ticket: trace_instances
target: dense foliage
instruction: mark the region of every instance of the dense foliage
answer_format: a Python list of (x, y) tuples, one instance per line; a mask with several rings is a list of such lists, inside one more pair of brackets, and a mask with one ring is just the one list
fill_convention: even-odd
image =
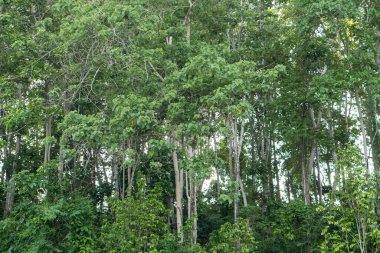
[(0, 0), (0, 215), (0, 252), (187, 252), (229, 253), (234, 252), (349, 252), (374, 253), (380, 250), (380, 2), (376, 0), (228, 0)]

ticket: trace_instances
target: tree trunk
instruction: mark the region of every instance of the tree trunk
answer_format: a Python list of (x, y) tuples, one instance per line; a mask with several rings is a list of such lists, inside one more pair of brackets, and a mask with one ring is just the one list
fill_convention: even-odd
[(130, 196), (132, 195), (133, 186), (134, 182), (134, 180), (136, 169), (136, 165), (131, 165), (129, 166), (128, 167), (128, 180), (127, 195)]
[(247, 207), (248, 203), (247, 201), (247, 197), (245, 192), (243, 183), (241, 177), (240, 178), (239, 183), (240, 189), (241, 195), (242, 193), (243, 205), (245, 207)]
[(275, 175), (276, 183), (276, 197), (277, 201), (281, 201), (281, 197), (280, 182), (280, 178), (278, 164), (276, 156), (276, 151), (275, 142), (273, 139), (273, 145), (272, 143), (273, 151), (273, 163)]
[(319, 199), (319, 203), (322, 204), (323, 200), (322, 191), (322, 183), (321, 172), (319, 158), (319, 152), (317, 147), (316, 152), (316, 158), (317, 174), (317, 186)]
[(260, 157), (261, 163), (265, 166), (265, 170), (261, 173), (261, 178), (263, 190), (262, 199), (262, 212), (263, 214), (267, 212), (268, 207), (268, 203), (270, 198), (269, 179), (267, 171), (268, 170), (267, 165), (267, 158), (265, 146), (265, 139), (263, 131), (263, 126), (264, 125), (260, 124), (260, 135), (258, 143), (260, 143)]
[(231, 138), (233, 147), (235, 152), (234, 153), (234, 162), (235, 169), (234, 167), (235, 177), (235, 189), (234, 208), (234, 221), (235, 225), (238, 221), (239, 203), (239, 196), (238, 198), (239, 192), (240, 172), (240, 168), (238, 168), (239, 162), (237, 154), (237, 128), (237, 123), (233, 121), (231, 123), (231, 134), (232, 134)]
[(190, 188), (189, 177), (189, 173), (188, 171), (184, 171), (185, 179), (185, 193), (188, 201), (187, 202), (187, 216), (189, 220), (191, 216), (191, 206), (190, 201), (191, 203), (190, 196)]
[(47, 139), (45, 143), (44, 161), (44, 164), (46, 164), (50, 161), (51, 157), (51, 142), (50, 138), (52, 135), (52, 116), (48, 116), (45, 128), (45, 136)]
[[(195, 245), (197, 242), (197, 198), (197, 186), (195, 180), (195, 171), (193, 171), (190, 167), (190, 169), (186, 174), (186, 192), (188, 200), (188, 220), (190, 220), (191, 224), (191, 229), (190, 233), (191, 241), (191, 245)], [(188, 159), (190, 160), (193, 158), (194, 154), (193, 148), (190, 145), (187, 149)]]
[(265, 161), (268, 174), (268, 179), (269, 193), (269, 197), (271, 201), (273, 200), (275, 195), (274, 192), (274, 176), (272, 164), (272, 143), (271, 136), (268, 137), (270, 138), (266, 138), (265, 144), (266, 142), (265, 149), (266, 149), (265, 154)]
[(116, 195), (116, 196), (119, 200), (120, 196), (119, 179), (119, 173), (117, 163), (117, 159), (115, 154), (113, 154), (112, 157), (112, 172), (113, 190), (115, 191)]
[[(311, 150), (309, 159), (308, 168), (308, 172), (307, 170), (308, 176), (307, 180), (309, 180), (309, 186), (310, 184), (310, 178), (311, 180), (310, 176), (312, 171), (313, 171), (314, 167), (314, 163), (316, 152), (317, 147), (315, 141), (313, 141)], [(310, 204), (310, 203), (311, 202), (307, 203)]]
[(58, 171), (58, 179), (59, 187), (62, 187), (63, 174), (64, 170), (65, 160), (65, 150), (67, 135), (64, 129), (63, 131), (60, 140), (59, 158)]
[(177, 233), (180, 238), (180, 242), (182, 245), (183, 241), (183, 228), (182, 230), (183, 224), (183, 210), (182, 206), (183, 186), (183, 170), (179, 168), (179, 163), (176, 150), (174, 149), (172, 152), (172, 157), (175, 175), (175, 185), (176, 205), (175, 203), (176, 211)]
[[(231, 119), (231, 125), (230, 123), (231, 128), (232, 140), (233, 140), (235, 173), (235, 187), (234, 210), (234, 223), (237, 224), (239, 220), (239, 195), (240, 191), (243, 197), (244, 205), (245, 206), (247, 205), (244, 187), (241, 181), (240, 168), (240, 156), (242, 149), (244, 133), (244, 124), (245, 123), (241, 122), (240, 127), (240, 133), (239, 135), (238, 128), (237, 124), (238, 125), (236, 120)], [(240, 250), (240, 241), (238, 241), (236, 246), (238, 253)]]
[[(45, 127), (45, 139), (46, 137), (45, 143), (44, 162), (44, 164), (46, 164), (50, 161), (51, 155), (51, 142), (50, 138), (52, 135), (52, 117), (49, 112), (48, 112), (47, 119)], [(49, 110), (50, 103), (49, 90), (49, 85), (47, 81), (45, 81), (45, 105), (47, 108), (47, 110)]]
[(334, 181), (332, 185), (331, 185), (331, 181), (330, 172), (329, 175), (329, 182), (331, 186), (332, 186), (332, 192), (334, 192), (336, 191), (339, 184), (340, 178), (340, 170), (338, 166), (337, 165), (337, 156), (335, 140), (334, 131), (333, 120), (330, 108), (330, 104), (327, 108), (328, 119), (329, 137), (332, 142), (332, 144), (331, 151), (334, 165), (335, 171)]
[[(317, 138), (313, 137), (312, 145), (309, 157), (309, 161), (306, 169), (305, 162), (303, 162), (302, 174), (303, 178), (304, 192), (304, 200), (305, 204), (309, 205), (311, 204), (310, 193), (310, 182), (311, 178), (310, 177), (313, 170), (314, 163), (317, 146), (316, 139)], [(320, 124), (322, 116), (322, 112), (323, 111), (319, 110), (317, 119), (315, 119), (314, 111), (313, 108), (310, 108), (310, 114), (313, 126), (313, 128), (314, 132), (318, 132), (320, 127)], [(302, 151), (304, 157), (306, 156), (305, 151), (305, 144), (303, 140)]]
[(301, 139), (301, 154), (302, 176), (302, 180), (303, 192), (304, 202), (306, 205), (310, 205), (310, 190), (309, 177), (308, 168), (306, 167), (306, 163), (305, 158), (306, 160), (305, 147), (305, 141), (303, 137)]
[(193, 178), (191, 176), (190, 179), (190, 202), (191, 216), (189, 217), (192, 221), (191, 234), (191, 244), (194, 245), (197, 243), (197, 199), (197, 188)]
[[(1, 175), (1, 182), (0, 180), (1, 185), (6, 181), (5, 179), (7, 167), (8, 152), (8, 148), (7, 145), (4, 145), (3, 148), (3, 156), (1, 157), (0, 155), (0, 159), (2, 158)], [(5, 125), (0, 120), (0, 135), (4, 142), (7, 143), (6, 139), (6, 132)], [(0, 112), (0, 118), (3, 118), (5, 115), (5, 109), (4, 111), (1, 107)], [(0, 101), (0, 104), (2, 104), (2, 101)]]
[[(371, 122), (371, 126), (372, 131), (371, 132), (372, 154), (374, 166), (374, 170), (376, 182), (376, 214), (380, 215), (380, 156), (380, 123), (378, 119), (379, 112), (378, 111), (378, 106), (379, 99), (377, 99), (370, 94), (370, 99), (374, 101), (369, 101), (370, 106), (369, 115)], [(377, 31), (377, 48), (376, 61), (378, 68), (377, 74), (380, 78), (380, 31)]]
[(17, 170), (19, 154), (20, 150), (21, 140), (21, 136), (17, 134), (16, 139), (16, 146), (12, 169), (11, 177), (9, 181), (9, 184), (6, 191), (6, 197), (4, 211), (3, 216), (4, 214), (4, 218), (8, 217), (13, 208), (15, 194), (15, 190), (16, 184), (14, 176), (16, 174)]
[(193, 6), (194, 3), (190, 0), (188, 0), (189, 5), (186, 16), (185, 17), (183, 22), (185, 26), (186, 30), (186, 40), (189, 45), (191, 41), (191, 14)]
[(228, 160), (229, 176), (231, 181), (234, 180), (235, 174), (234, 176), (233, 165), (233, 149), (232, 144), (233, 146), (233, 139), (230, 137), (231, 138), (227, 139), (228, 143)]
[(295, 163), (293, 169), (291, 173), (289, 173), (289, 182), (290, 190), (293, 196), (293, 199), (296, 199), (297, 197), (297, 190), (295, 186), (294, 185), (294, 173), (296, 173), (298, 166), (299, 165)]
[[(59, 156), (58, 161), (59, 159), (58, 170), (58, 183), (60, 188), (62, 188), (62, 186), (63, 174), (66, 161), (65, 160), (65, 151), (67, 139), (68, 138), (67, 134), (65, 130), (63, 130), (60, 138), (59, 149)], [(64, 115), (68, 114), (70, 110), (71, 102), (68, 97), (68, 92), (66, 89), (63, 94), (63, 103)]]
[(359, 119), (363, 145), (363, 153), (367, 170), (367, 174), (369, 174), (370, 173), (369, 168), (368, 159), (367, 142), (366, 138), (367, 134), (366, 131), (365, 124), (362, 111), (361, 106), (359, 95), (359, 90), (358, 86), (355, 86), (355, 99), (357, 107)]
[(221, 196), (220, 195), (220, 177), (218, 169), (218, 148), (216, 138), (214, 133), (213, 137), (214, 143), (214, 147), (215, 163), (215, 167), (216, 179), (217, 197)]
[(230, 125), (229, 123), (231, 135), (230, 141), (231, 139), (231, 150), (228, 155), (232, 158), (233, 157), (234, 162), (233, 162), (235, 177), (235, 188), (234, 209), (234, 222), (236, 223), (238, 222), (239, 202), (239, 193), (241, 193), (245, 207), (247, 205), (247, 201), (246, 194), (244, 190), (244, 186), (241, 180), (240, 169), (240, 157), (242, 149), (244, 130), (244, 123), (241, 123), (240, 128), (240, 133), (238, 132), (238, 128), (236, 120), (230, 119)]
[(290, 174), (288, 171), (286, 182), (285, 181), (286, 185), (286, 191), (288, 203), (290, 202), (291, 198), (290, 194), (291, 192), (290, 186), (291, 182), (291, 179)]
[(333, 185), (331, 176), (331, 172), (332, 174), (331, 169), (330, 163), (328, 160), (326, 163), (327, 169), (328, 183), (331, 188)]
[(122, 172), (121, 187), (121, 199), (123, 200), (125, 197), (125, 191), (126, 193), (125, 184), (126, 183), (125, 180), (126, 180), (125, 173), (126, 172), (125, 168), (124, 159), (123, 160), (123, 164), (121, 166)]
[(1, 180), (0, 182), (2, 186), (6, 180), (5, 179), (7, 167), (8, 152), (7, 152), (8, 150), (6, 146), (4, 146), (3, 149), (2, 165), (1, 170)]

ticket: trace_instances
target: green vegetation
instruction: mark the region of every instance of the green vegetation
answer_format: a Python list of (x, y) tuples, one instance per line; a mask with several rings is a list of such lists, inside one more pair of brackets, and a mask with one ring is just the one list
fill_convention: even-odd
[(0, 0), (0, 252), (77, 252), (178, 253), (205, 252), (218, 253), (345, 252), (380, 253), (380, 4), (378, 0), (177, 0)]

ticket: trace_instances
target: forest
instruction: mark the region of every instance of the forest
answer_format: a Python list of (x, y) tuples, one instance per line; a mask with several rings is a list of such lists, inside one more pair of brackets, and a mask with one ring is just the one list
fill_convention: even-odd
[(0, 0), (0, 252), (17, 253), (74, 252), (141, 253), (380, 253), (380, 0)]

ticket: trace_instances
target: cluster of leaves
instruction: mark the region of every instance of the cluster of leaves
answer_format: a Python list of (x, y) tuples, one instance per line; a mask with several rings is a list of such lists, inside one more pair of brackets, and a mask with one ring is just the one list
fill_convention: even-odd
[(365, 168), (362, 164), (359, 150), (350, 146), (346, 149), (339, 152), (343, 159), (340, 159), (340, 166), (348, 172), (349, 177), (346, 179), (341, 191), (337, 192), (331, 204), (326, 207), (321, 206), (317, 209), (323, 214), (323, 219), (326, 224), (322, 232), (324, 239), (321, 248), (321, 252), (340, 252), (344, 251), (353, 252), (377, 252), (380, 248), (380, 237), (379, 218), (375, 211), (376, 199), (376, 181), (374, 175), (368, 175)]
[(253, 236), (253, 232), (249, 224), (248, 220), (239, 220), (239, 222), (234, 224), (228, 223), (223, 224), (220, 229), (214, 232), (213, 233), (210, 238), (209, 247), (210, 247), (209, 252), (216, 253), (240, 252), (249, 253), (257, 252), (256, 249), (256, 244), (255, 240)]

